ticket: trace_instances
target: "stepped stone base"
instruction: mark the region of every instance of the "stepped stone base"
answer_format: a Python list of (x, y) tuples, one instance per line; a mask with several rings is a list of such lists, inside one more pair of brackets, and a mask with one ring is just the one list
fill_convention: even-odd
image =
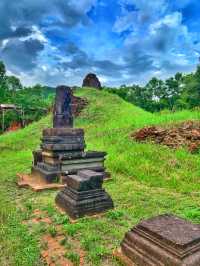
[(62, 191), (58, 193), (55, 200), (57, 205), (67, 213), (70, 217), (74, 219), (82, 217), (85, 215), (91, 215), (99, 213), (104, 212), (109, 209), (113, 208), (113, 202), (111, 198), (103, 188), (102, 190), (103, 176), (101, 173), (97, 173), (93, 171), (87, 170), (79, 171), (77, 175), (69, 175), (67, 179), (66, 178), (67, 183), (67, 187)]
[(88, 169), (100, 172), (105, 172), (104, 165), (105, 158), (106, 154), (105, 152), (97, 152), (93, 151), (85, 152), (84, 149), (85, 148), (84, 131), (83, 129), (65, 128), (48, 128), (43, 130), (43, 135), (41, 139), (42, 141), (40, 150), (33, 152), (34, 160), (32, 170), (32, 175), (42, 178), (49, 183), (61, 181), (64, 180), (60, 177), (65, 175), (75, 174), (79, 171), (84, 169)]
[(165, 214), (145, 221), (143, 221), (126, 234), (124, 239), (121, 244), (121, 250), (118, 250), (117, 255), (115, 254), (125, 265), (132, 266), (182, 266), (200, 266), (200, 225), (196, 225), (174, 216)]
[(56, 204), (62, 209), (71, 217), (74, 219), (82, 217), (86, 215), (91, 215), (99, 213), (104, 212), (109, 209), (113, 208), (113, 203), (109, 195), (103, 190), (98, 190), (90, 192), (91, 191), (81, 192), (77, 192), (67, 187), (64, 190), (59, 193), (58, 194), (56, 198)]

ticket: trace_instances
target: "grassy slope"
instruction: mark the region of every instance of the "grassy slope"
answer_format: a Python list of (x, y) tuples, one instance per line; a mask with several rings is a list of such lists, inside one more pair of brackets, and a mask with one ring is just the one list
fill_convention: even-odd
[[(106, 189), (111, 195), (115, 204), (115, 210), (109, 212), (102, 218), (81, 219), (76, 225), (65, 224), (64, 228), (68, 234), (80, 240), (81, 244), (88, 252), (88, 265), (118, 265), (111, 255), (112, 249), (118, 246), (125, 232), (141, 219), (166, 212), (172, 212), (196, 222), (200, 222), (199, 196), (200, 186), (199, 180), (200, 174), (200, 155), (192, 155), (183, 150), (174, 151), (165, 147), (149, 144), (140, 144), (130, 140), (129, 135), (134, 129), (153, 124), (166, 124), (191, 119), (200, 119), (200, 113), (187, 111), (170, 114), (157, 115), (148, 113), (122, 100), (115, 95), (100, 91), (84, 89), (77, 92), (77, 94), (88, 98), (90, 105), (76, 121), (76, 127), (85, 127), (87, 148), (95, 150), (104, 150), (108, 152), (106, 166), (112, 174), (113, 179), (105, 184)], [(55, 217), (59, 216), (54, 208), (54, 199), (56, 192), (43, 192), (38, 194), (24, 189), (18, 190), (15, 185), (16, 172), (30, 171), (31, 163), (31, 152), (38, 146), (42, 128), (50, 125), (50, 118), (48, 117), (16, 133), (11, 133), (0, 137), (0, 223), (0, 246), (4, 245), (4, 249), (0, 248), (0, 265), (42, 265), (39, 259), (39, 247), (37, 243), (41, 233), (41, 228), (34, 228), (32, 236), (28, 231), (27, 227), (21, 224), (22, 220), (30, 216), (33, 209), (38, 208), (47, 210), (49, 214)]]

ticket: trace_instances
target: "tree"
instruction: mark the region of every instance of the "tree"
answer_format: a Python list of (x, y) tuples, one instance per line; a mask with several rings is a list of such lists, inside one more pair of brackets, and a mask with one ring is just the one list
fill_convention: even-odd
[(7, 76), (6, 78), (6, 82), (9, 90), (12, 91), (13, 96), (17, 90), (21, 90), (23, 88), (21, 83), (19, 79), (17, 77), (13, 76)]
[(0, 84), (2, 80), (3, 81), (4, 78), (6, 73), (6, 69), (5, 65), (1, 60), (0, 63)]

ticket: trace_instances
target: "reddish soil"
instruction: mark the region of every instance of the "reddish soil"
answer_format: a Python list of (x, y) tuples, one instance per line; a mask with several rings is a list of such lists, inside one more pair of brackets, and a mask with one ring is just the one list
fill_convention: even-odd
[[(74, 264), (67, 258), (67, 254), (72, 251), (79, 255), (80, 259), (79, 265), (82, 266), (84, 265), (85, 252), (80, 248), (80, 246), (79, 242), (66, 235), (67, 234), (62, 231), (62, 225), (54, 225), (52, 220), (48, 215), (47, 212), (39, 210), (40, 209), (35, 209), (33, 212), (33, 217), (29, 221), (25, 221), (26, 224), (30, 222), (34, 224), (42, 222), (47, 224), (48, 225), (53, 225), (55, 226), (56, 232), (55, 236), (50, 235), (52, 234), (46, 233), (44, 234), (41, 240), (42, 246), (41, 256), (42, 258), (48, 266), (74, 266)], [(69, 246), (69, 248), (60, 242), (66, 239), (68, 244), (73, 248), (71, 250)]]
[(77, 97), (73, 95), (72, 102), (72, 112), (75, 117), (79, 116), (82, 110), (88, 105), (88, 101), (85, 98)]
[(37, 192), (39, 191), (53, 189), (62, 189), (67, 185), (58, 183), (53, 183), (49, 184), (45, 182), (46, 181), (36, 176), (34, 176), (26, 174), (22, 174), (18, 173), (17, 175), (19, 178), (17, 182), (17, 185), (22, 188), (30, 188), (35, 191)]
[(60, 241), (62, 240), (64, 236), (62, 235), (58, 235), (54, 237), (53, 237), (49, 235), (44, 235), (43, 239), (42, 237), (42, 242), (45, 243), (46, 248), (41, 252), (41, 254), (42, 258), (43, 258), (48, 266), (57, 266), (55, 265), (64, 266), (73, 266), (73, 263), (66, 258), (65, 257), (66, 250), (64, 246), (60, 245)]
[(7, 130), (8, 132), (13, 131), (15, 131), (21, 129), (22, 127), (21, 123), (14, 121), (14, 123), (13, 121)]
[(154, 143), (168, 146), (168, 147), (176, 149), (180, 147), (187, 147), (188, 151), (192, 152), (190, 153), (195, 153), (199, 151), (200, 147), (200, 122), (194, 121), (188, 121), (183, 123), (182, 123), (173, 127), (174, 128), (163, 128), (154, 126), (148, 127), (143, 128), (131, 134), (131, 137), (140, 142), (149, 141), (153, 141)]

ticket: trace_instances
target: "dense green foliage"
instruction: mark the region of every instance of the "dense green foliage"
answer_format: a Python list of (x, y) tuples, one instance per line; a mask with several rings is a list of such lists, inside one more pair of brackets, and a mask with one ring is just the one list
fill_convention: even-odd
[(151, 112), (160, 111), (166, 109), (170, 110), (191, 109), (200, 106), (200, 66), (198, 66), (195, 73), (187, 74), (184, 75), (178, 72), (175, 76), (164, 81), (154, 77), (144, 86), (132, 85), (134, 86), (126, 86), (124, 85), (119, 88), (104, 88), (116, 94), (117, 94), (125, 100), (134, 104), (146, 110)]
[[(0, 104), (14, 104), (18, 107), (23, 109), (24, 113), (24, 119), (25, 125), (33, 121), (40, 119), (42, 115), (44, 115), (48, 110), (52, 103), (53, 91), (47, 88), (40, 85), (36, 85), (32, 87), (23, 87), (19, 79), (14, 76), (10, 76), (6, 75), (6, 69), (4, 63), (0, 61)], [(5, 128), (8, 128), (10, 124), (14, 121), (21, 122), (22, 118), (21, 112), (11, 111), (7, 111), (5, 115)], [(1, 124), (0, 126), (0, 133), (1, 131)], [(0, 121), (2, 120), (0, 116)]]
[[(112, 252), (119, 244), (127, 230), (142, 219), (163, 213), (173, 213), (186, 218), (194, 222), (200, 222), (200, 185), (199, 181), (200, 173), (200, 159), (199, 154), (193, 155), (182, 149), (175, 151), (165, 147), (149, 143), (140, 144), (130, 138), (130, 134), (135, 130), (144, 126), (155, 124), (169, 124), (191, 119), (200, 119), (200, 114), (197, 110), (173, 112), (165, 114), (149, 113), (121, 99), (117, 96), (104, 91), (84, 88), (76, 91), (76, 95), (88, 98), (89, 104), (80, 117), (75, 120), (75, 126), (84, 128), (86, 137), (87, 148), (91, 150), (107, 151), (106, 167), (111, 174), (112, 180), (105, 182), (104, 186), (113, 198), (115, 205), (115, 209), (110, 211), (101, 217), (85, 218), (81, 219), (73, 225), (66, 219), (61, 226), (65, 232), (67, 239), (71, 237), (80, 244), (86, 252), (86, 261), (84, 265), (92, 266), (99, 265), (104, 266), (108, 265), (113, 266), (120, 265), (112, 258)], [(39, 245), (39, 240), (46, 231), (42, 224), (22, 224), (23, 219), (31, 219), (34, 209), (46, 210), (55, 222), (50, 226), (55, 226), (57, 221), (62, 219), (61, 215), (55, 207), (54, 199), (57, 191), (48, 191), (35, 193), (27, 189), (18, 189), (15, 184), (17, 172), (29, 172), (31, 167), (32, 151), (39, 146), (42, 129), (52, 124), (49, 116), (21, 130), (0, 136), (0, 248), (0, 261), (0, 265), (12, 266), (43, 265), (40, 260)], [(73, 246), (70, 254), (74, 254)]]

